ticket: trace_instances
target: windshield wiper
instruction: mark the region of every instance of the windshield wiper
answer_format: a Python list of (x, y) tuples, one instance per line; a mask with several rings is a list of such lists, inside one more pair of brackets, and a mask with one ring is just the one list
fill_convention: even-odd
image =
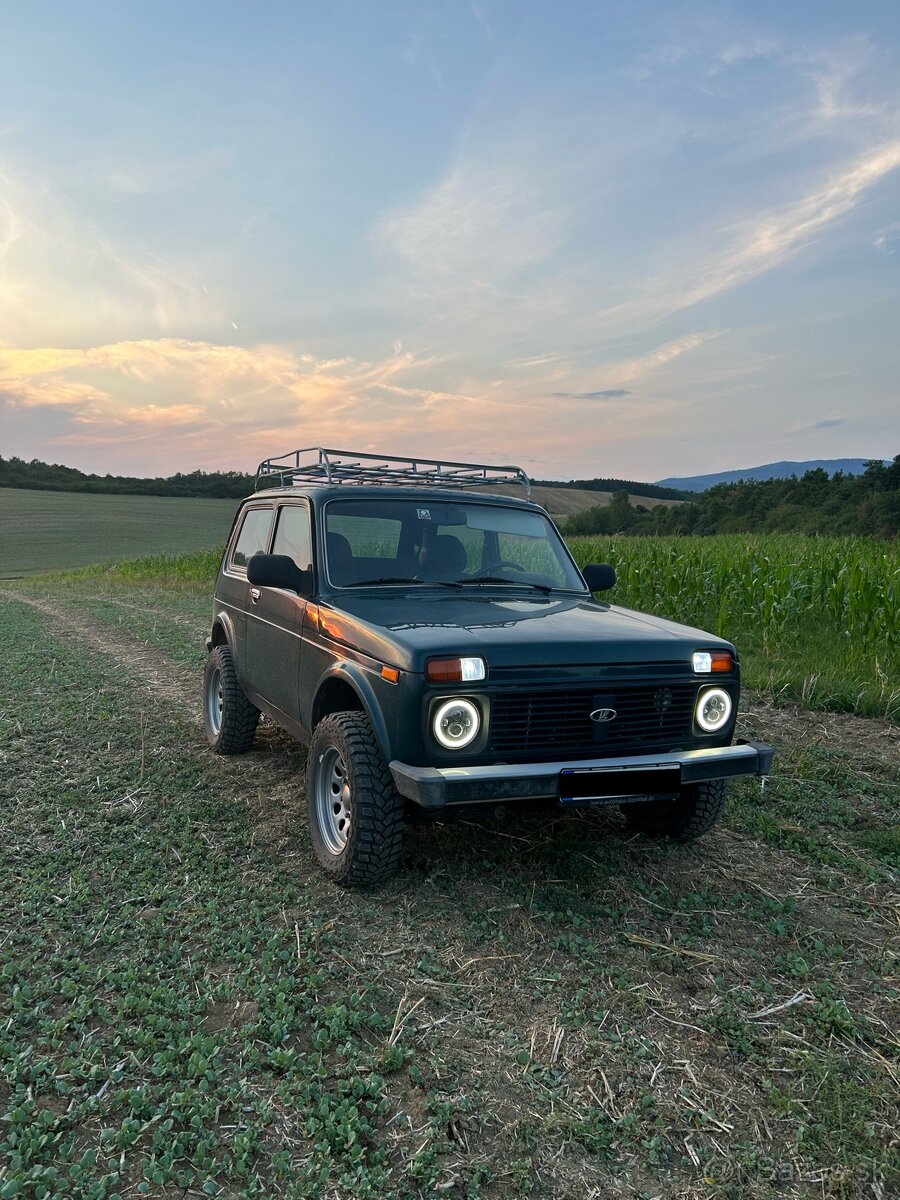
[(438, 586), (457, 588), (462, 587), (460, 583), (454, 581), (432, 580), (425, 580), (414, 577), (386, 576), (355, 581), (343, 586), (370, 586), (394, 584), (408, 584)]
[(457, 580), (459, 586), (483, 584), (508, 584), (516, 586), (525, 586), (537, 589), (546, 595), (555, 590), (550, 586), (523, 579), (513, 579), (508, 577), (492, 576), (481, 576), (474, 578)]

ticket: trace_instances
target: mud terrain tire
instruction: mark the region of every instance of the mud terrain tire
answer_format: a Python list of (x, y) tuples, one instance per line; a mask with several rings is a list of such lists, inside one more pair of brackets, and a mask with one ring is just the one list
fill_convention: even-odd
[(224, 644), (212, 649), (208, 657), (204, 673), (203, 698), (204, 725), (208, 742), (215, 753), (223, 755), (241, 754), (249, 750), (253, 742), (260, 712), (247, 698), (238, 682), (230, 648)]
[(404, 802), (397, 790), (366, 714), (350, 710), (325, 717), (314, 730), (307, 763), (307, 809), (312, 842), (317, 859), (330, 878), (348, 887), (368, 887), (382, 883), (395, 872), (402, 847), (404, 820)]
[(723, 811), (728, 783), (724, 780), (713, 780), (686, 786), (675, 800), (646, 801), (621, 805), (622, 812), (631, 827), (650, 836), (667, 838), (680, 842), (689, 842), (705, 834), (715, 823)]

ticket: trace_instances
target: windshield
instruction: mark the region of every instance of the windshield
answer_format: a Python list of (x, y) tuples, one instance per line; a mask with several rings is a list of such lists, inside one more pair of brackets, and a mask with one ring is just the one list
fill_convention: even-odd
[(330, 501), (324, 509), (326, 570), (331, 584), (338, 587), (369, 586), (402, 582), (467, 587), (506, 584), (541, 589), (586, 590), (554, 526), (541, 513), (472, 501), (430, 501), (426, 499), (347, 499)]

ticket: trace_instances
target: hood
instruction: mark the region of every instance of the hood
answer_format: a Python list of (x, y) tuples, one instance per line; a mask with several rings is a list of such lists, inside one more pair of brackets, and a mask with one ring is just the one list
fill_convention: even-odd
[(423, 671), (425, 660), (435, 655), (483, 656), (489, 668), (574, 666), (583, 667), (630, 663), (688, 663), (693, 650), (700, 648), (733, 648), (729, 643), (703, 631), (613, 605), (570, 595), (489, 594), (416, 592), (412, 590), (369, 594), (349, 593), (341, 597), (340, 609), (320, 603), (320, 621), (324, 636), (407, 671)]

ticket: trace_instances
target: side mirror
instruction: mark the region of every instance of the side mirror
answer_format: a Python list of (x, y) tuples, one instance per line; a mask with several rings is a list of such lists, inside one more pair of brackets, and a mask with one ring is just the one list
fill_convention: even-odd
[(270, 555), (258, 553), (250, 558), (247, 565), (247, 577), (249, 582), (255, 585), (292, 590), (304, 596), (312, 593), (312, 572), (301, 570), (288, 555)]
[(582, 574), (591, 593), (608, 590), (616, 584), (616, 573), (614, 567), (608, 564), (588, 564), (582, 570)]

